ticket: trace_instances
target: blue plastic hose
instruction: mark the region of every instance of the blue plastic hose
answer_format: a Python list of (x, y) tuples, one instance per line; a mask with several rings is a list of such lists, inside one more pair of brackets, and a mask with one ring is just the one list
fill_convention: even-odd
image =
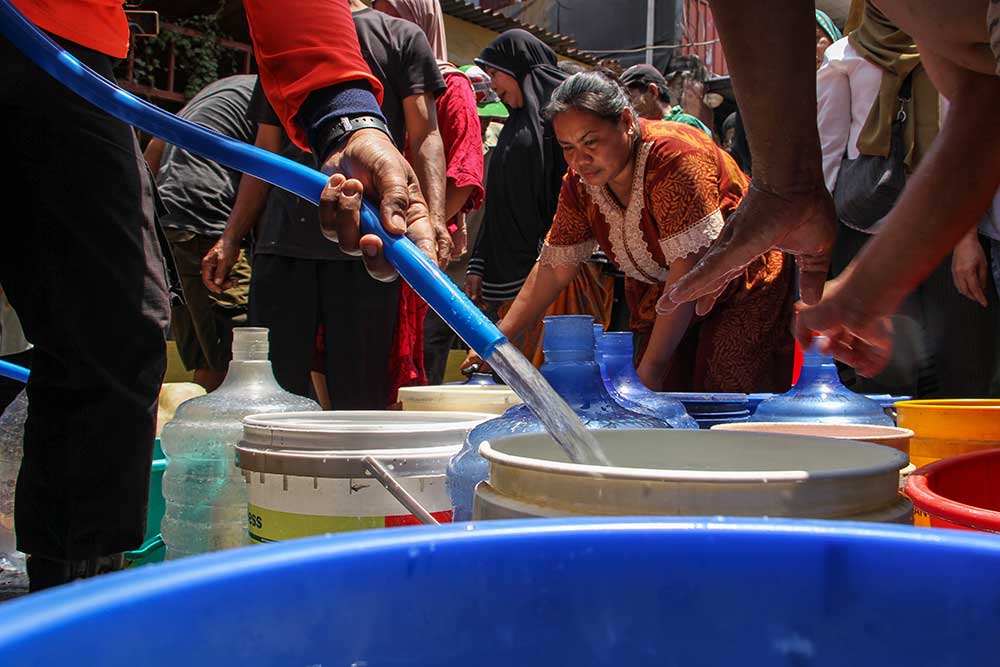
[(0, 361), (0, 376), (24, 383), (27, 383), (30, 372), (27, 368), (4, 361)]
[[(0, 0), (0, 32), (28, 57), (66, 87), (109, 114), (168, 142), (232, 168), (264, 180), (317, 204), (328, 177), (320, 172), (247, 144), (239, 142), (176, 117), (122, 90), (90, 69), (49, 39), (27, 20), (6, 0)], [(496, 326), (456, 287), (452, 281), (407, 238), (388, 233), (381, 224), (377, 210), (368, 202), (364, 202), (361, 217), (361, 233), (378, 235), (382, 240), (386, 257), (410, 285), (469, 345), (486, 358), (506, 339)]]

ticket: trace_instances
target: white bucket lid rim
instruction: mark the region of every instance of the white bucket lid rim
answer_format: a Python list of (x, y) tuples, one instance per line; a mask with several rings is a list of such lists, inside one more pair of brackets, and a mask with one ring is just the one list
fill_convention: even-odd
[[(845, 451), (849, 448), (874, 448), (881, 461), (854, 467), (844, 466), (813, 470), (800, 469), (720, 470), (679, 469), (586, 465), (540, 458), (535, 458), (499, 451), (487, 441), (480, 446), (480, 455), (493, 464), (566, 476), (602, 477), (606, 479), (657, 481), (739, 483), (757, 484), (772, 482), (790, 482), (857, 477), (890, 473), (896, 474), (909, 463), (907, 456), (897, 450), (866, 442), (805, 436), (743, 432), (711, 431), (679, 432), (681, 437), (697, 441), (711, 442), (717, 435), (726, 438), (745, 438), (763, 443), (780, 439), (793, 439), (797, 445), (833, 447), (833, 452)], [(506, 435), (502, 440), (515, 439), (531, 440), (545, 434)], [(641, 433), (641, 430), (606, 431), (619, 437), (628, 433)]]

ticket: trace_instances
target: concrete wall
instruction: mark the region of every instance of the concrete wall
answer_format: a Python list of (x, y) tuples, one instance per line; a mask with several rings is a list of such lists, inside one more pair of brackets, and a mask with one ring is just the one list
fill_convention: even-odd
[[(503, 13), (518, 19), (576, 39), (578, 48), (584, 50), (626, 49), (639, 48), (645, 45), (647, 7), (647, 0), (528, 0), (504, 8)], [(679, 0), (656, 0), (654, 42), (663, 44), (678, 43)], [(645, 54), (641, 52), (629, 54), (607, 54), (617, 60), (625, 67), (645, 61)], [(662, 72), (670, 60), (671, 50), (654, 51), (654, 63)]]

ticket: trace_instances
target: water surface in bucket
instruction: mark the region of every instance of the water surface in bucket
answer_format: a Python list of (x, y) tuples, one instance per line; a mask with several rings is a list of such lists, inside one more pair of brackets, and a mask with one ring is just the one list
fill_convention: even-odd
[(610, 465), (599, 443), (584, 427), (580, 420), (570, 407), (552, 388), (537, 369), (528, 361), (512, 343), (504, 342), (496, 347), (488, 360), (490, 364), (541, 421), (549, 435), (559, 444), (573, 463), (595, 465)]

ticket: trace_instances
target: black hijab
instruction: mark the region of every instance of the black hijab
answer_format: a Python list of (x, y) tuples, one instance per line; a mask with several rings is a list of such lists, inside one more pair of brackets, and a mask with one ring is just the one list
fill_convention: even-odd
[(555, 52), (527, 31), (516, 29), (505, 32), (486, 47), (475, 61), (482, 68), (490, 67), (507, 73), (520, 84), (524, 106), (511, 110), (491, 157), (486, 187), (486, 201), (483, 222), (470, 265), (473, 272), (483, 274), (483, 296), (491, 300), (505, 300), (514, 298), (533, 266), (541, 243), (551, 224), (566, 164), (549, 123), (543, 120), (542, 111), (554, 91), (569, 75), (558, 68)]

